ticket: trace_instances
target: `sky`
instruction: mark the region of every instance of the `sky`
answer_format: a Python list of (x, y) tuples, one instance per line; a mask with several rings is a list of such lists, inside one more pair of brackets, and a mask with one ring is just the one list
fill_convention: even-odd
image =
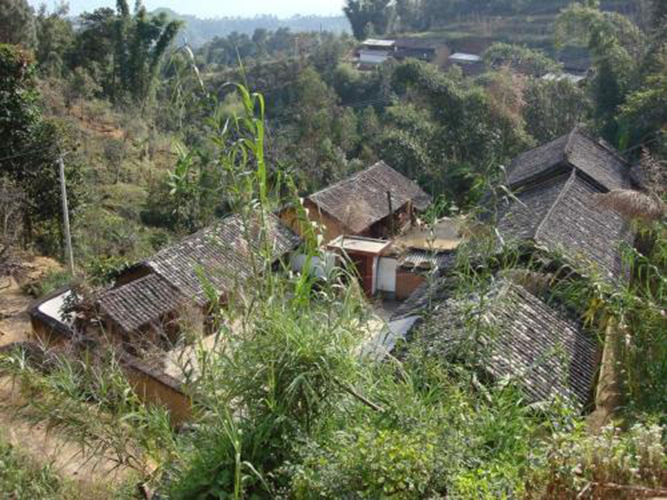
[[(271, 14), (281, 17), (290, 17), (295, 14), (308, 15), (314, 14), (321, 15), (341, 15), (344, 0), (143, 0), (149, 11), (159, 7), (169, 8), (179, 13), (195, 15), (199, 17), (222, 17), (227, 16), (252, 17), (262, 14)], [(70, 14), (76, 15), (84, 11), (90, 11), (100, 7), (115, 7), (115, 0), (69, 0)], [(49, 8), (58, 3), (54, 0), (31, 0), (31, 4), (35, 6), (45, 2)], [(134, 0), (129, 0), (130, 5), (134, 5)]]

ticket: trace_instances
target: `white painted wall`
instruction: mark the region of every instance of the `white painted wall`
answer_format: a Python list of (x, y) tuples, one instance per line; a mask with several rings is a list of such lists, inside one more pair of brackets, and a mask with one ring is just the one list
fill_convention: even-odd
[(359, 62), (367, 64), (381, 64), (389, 59), (389, 52), (366, 50), (359, 50)]
[[(324, 278), (330, 275), (336, 266), (337, 264), (337, 254), (327, 252), (323, 254), (323, 258), (317, 257), (311, 257), (310, 265), (316, 277), (320, 278)], [(304, 254), (297, 254), (292, 257), (291, 262), (291, 269), (296, 272), (301, 272), (306, 264), (307, 256)]]
[(394, 293), (396, 290), (396, 275), (398, 264), (398, 260), (393, 258), (384, 257), (380, 257), (377, 272), (377, 290), (387, 292)]
[(60, 295), (56, 296), (41, 304), (38, 308), (39, 311), (48, 316), (61, 323), (68, 324), (64, 315), (63, 309), (67, 300), (69, 299), (72, 294), (72, 290), (67, 290)]

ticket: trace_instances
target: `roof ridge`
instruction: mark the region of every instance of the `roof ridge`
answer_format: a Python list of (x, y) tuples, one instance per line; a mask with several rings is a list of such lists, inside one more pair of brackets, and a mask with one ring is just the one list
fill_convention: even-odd
[(390, 168), (392, 168), (387, 165), (381, 160), (361, 170), (356, 172), (349, 176), (342, 179), (311, 194), (306, 197), (310, 199), (316, 196), (333, 188), (344, 184), (349, 183), (355, 180), (363, 174), (380, 165), (381, 164)]
[(510, 167), (518, 159), (526, 155), (527, 154), (536, 150), (552, 144), (562, 139), (567, 136), (569, 136), (572, 132), (572, 131), (565, 134), (561, 135), (553, 139), (535, 146), (521, 152), (514, 157), (510, 163)]
[[(151, 261), (157, 256), (167, 251), (192, 240), (204, 233), (218, 228), (222, 224), (231, 219), (237, 218), (241, 215), (237, 213), (230, 213), (211, 224), (198, 230), (163, 248), (148, 257), (142, 262), (147, 263)], [(272, 213), (267, 215), (273, 215)]]
[(571, 186), (574, 182), (577, 176), (577, 170), (573, 169), (570, 177), (565, 184), (554, 202), (542, 220), (538, 225), (533, 235), (533, 240), (538, 240), (539, 234), (545, 224), (554, 211), (557, 206), (561, 200), (565, 195)]
[(630, 163), (617, 149), (602, 138), (594, 136), (582, 129), (579, 133), (584, 137), (588, 139), (598, 147), (609, 153), (620, 161), (622, 161), (628, 168), (632, 167)]
[(575, 134), (578, 133), (578, 129), (579, 129), (578, 125), (574, 125), (576, 126), (568, 133), (568, 137), (565, 145), (563, 149), (563, 160), (570, 162), (569, 161), (569, 156), (571, 151), (572, 140)]

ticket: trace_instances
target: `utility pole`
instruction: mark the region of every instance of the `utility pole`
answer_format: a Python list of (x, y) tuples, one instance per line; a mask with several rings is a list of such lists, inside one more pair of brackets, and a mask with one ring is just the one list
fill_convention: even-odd
[(63, 226), (65, 249), (66, 257), (70, 274), (74, 276), (74, 263), (69, 218), (68, 203), (65, 176), (65, 168), (62, 154), (61, 153), (58, 159), (59, 171), (59, 176), (61, 188), (61, 193), (63, 217)]

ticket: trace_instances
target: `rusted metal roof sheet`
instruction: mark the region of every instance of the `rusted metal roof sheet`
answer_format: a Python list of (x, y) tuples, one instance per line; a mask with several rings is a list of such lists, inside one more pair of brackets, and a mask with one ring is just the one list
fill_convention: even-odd
[(448, 252), (435, 252), (423, 250), (412, 249), (401, 255), (399, 262), (401, 266), (408, 268), (415, 268), (429, 270), (442, 270), (452, 265), (456, 259), (456, 252), (452, 251)]

